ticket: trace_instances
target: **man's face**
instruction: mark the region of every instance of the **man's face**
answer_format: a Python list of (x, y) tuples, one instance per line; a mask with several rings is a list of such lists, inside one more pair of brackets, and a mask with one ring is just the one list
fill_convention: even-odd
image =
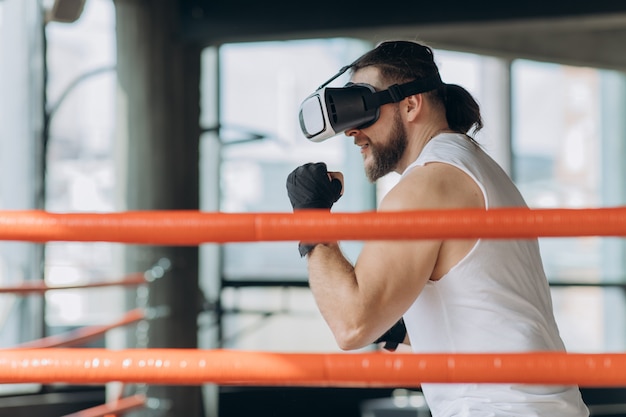
[(366, 175), (369, 181), (373, 182), (395, 170), (407, 147), (408, 142), (405, 128), (404, 128), (397, 105), (390, 104), (394, 108), (393, 119), (389, 125), (389, 129), (385, 139), (374, 142), (369, 140), (369, 145), (371, 157), (368, 162), (364, 155), (364, 166)]
[[(355, 144), (360, 147), (364, 162), (365, 173), (369, 181), (373, 182), (395, 170), (403, 155), (408, 145), (406, 130), (402, 122), (398, 104), (393, 103), (381, 106), (379, 119), (371, 126), (361, 129), (352, 129), (347, 131), (346, 135), (353, 136)], [(371, 67), (367, 67), (356, 72), (353, 76), (351, 81), (355, 83), (368, 83), (378, 90), (385, 89), (378, 82), (378, 69)]]

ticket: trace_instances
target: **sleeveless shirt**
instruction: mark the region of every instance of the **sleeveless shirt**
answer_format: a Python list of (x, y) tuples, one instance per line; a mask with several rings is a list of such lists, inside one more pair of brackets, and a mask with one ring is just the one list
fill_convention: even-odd
[[(494, 239), (479, 239), (467, 255), (438, 281), (429, 281), (418, 297), (403, 316), (413, 351), (417, 353), (453, 353), (557, 351), (565, 350), (554, 316), (549, 286), (544, 271), (537, 239), (514, 240)], [(590, 415), (577, 386), (555, 386), (512, 384), (439, 384), (423, 383), (422, 390), (434, 417), (509, 417), (516, 416), (585, 417)], [(427, 143), (415, 162), (404, 171), (400, 180), (414, 167), (436, 162), (449, 164), (461, 170), (472, 178), (482, 191), (486, 208), (511, 207), (528, 207), (512, 180), (491, 157), (465, 135), (447, 133), (436, 136)]]

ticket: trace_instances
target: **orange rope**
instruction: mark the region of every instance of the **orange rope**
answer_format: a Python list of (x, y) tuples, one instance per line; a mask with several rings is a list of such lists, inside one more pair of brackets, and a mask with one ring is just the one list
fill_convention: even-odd
[(75, 349), (5, 350), (0, 356), (0, 383), (56, 382), (75, 383), (104, 383), (112, 381), (177, 385), (198, 385), (208, 383), (227, 385), (376, 387), (418, 387), (422, 382), (445, 383), (475, 382), (480, 383), (575, 384), (582, 386), (626, 386), (626, 354), (580, 354), (550, 352), (477, 354), (345, 353), (315, 354), (311, 353), (282, 353), (222, 350), (170, 349), (136, 349), (113, 351), (102, 349)]
[(114, 414), (123, 413), (144, 407), (147, 400), (144, 395), (134, 395), (129, 397), (123, 398), (101, 405), (63, 416), (64, 417), (102, 417), (110, 415), (110, 413), (116, 413)]
[(305, 240), (315, 241), (393, 239), (409, 238), (418, 239), (441, 238), (518, 238), (572, 236), (626, 236), (626, 207), (570, 209), (529, 209), (517, 208), (482, 210), (477, 209), (437, 210), (406, 212), (328, 213), (313, 210), (296, 213), (215, 213), (182, 210), (176, 211), (136, 211), (116, 213), (77, 213), (65, 214), (40, 211), (0, 211), (0, 240), (41, 242), (56, 241), (98, 241), (143, 244), (195, 245), (205, 243)]
[(84, 288), (95, 288), (113, 286), (133, 286), (145, 284), (147, 283), (144, 273), (134, 273), (128, 275), (122, 279), (110, 281), (103, 281), (80, 284), (57, 286), (48, 286), (45, 282), (40, 280), (34, 281), (26, 281), (14, 286), (0, 287), (0, 294), (5, 293), (11, 293), (23, 295), (33, 293), (44, 293), (50, 290), (79, 289)]
[[(98, 339), (110, 330), (137, 322), (145, 318), (145, 313), (143, 309), (138, 308), (129, 311), (120, 319), (112, 323), (105, 325), (91, 326), (80, 328), (70, 332), (58, 335), (51, 336), (18, 345), (16, 348), (29, 349), (34, 349), (58, 347), (74, 346), (86, 343), (91, 340)], [(5, 350), (0, 350), (1, 353)]]

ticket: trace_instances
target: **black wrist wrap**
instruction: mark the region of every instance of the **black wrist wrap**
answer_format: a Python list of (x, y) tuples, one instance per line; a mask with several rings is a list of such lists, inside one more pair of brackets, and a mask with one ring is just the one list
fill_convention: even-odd
[(402, 318), (374, 342), (377, 343), (385, 342), (383, 348), (389, 351), (395, 351), (398, 345), (403, 342), (407, 334), (406, 329), (403, 319)]
[(298, 246), (298, 249), (301, 257), (305, 257), (308, 253), (314, 249), (319, 243), (304, 243), (300, 242)]

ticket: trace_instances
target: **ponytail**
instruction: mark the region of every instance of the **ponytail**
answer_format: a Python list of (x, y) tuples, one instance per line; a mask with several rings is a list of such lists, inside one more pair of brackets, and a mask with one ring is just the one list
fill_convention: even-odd
[(446, 116), (449, 127), (453, 130), (466, 134), (473, 128), (473, 133), (478, 132), (483, 126), (479, 105), (469, 92), (464, 88), (455, 84), (444, 84), (440, 89), (440, 96), (443, 100), (446, 111)]

